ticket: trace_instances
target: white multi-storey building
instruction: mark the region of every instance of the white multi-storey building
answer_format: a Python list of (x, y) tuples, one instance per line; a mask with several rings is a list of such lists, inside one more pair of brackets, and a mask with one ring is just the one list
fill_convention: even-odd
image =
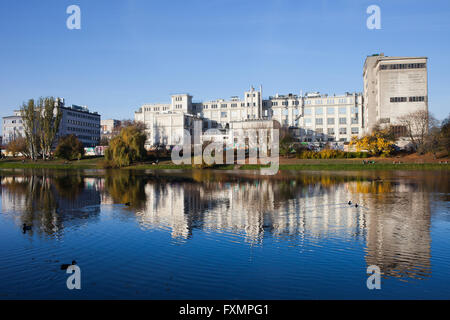
[(10, 142), (14, 140), (19, 137), (24, 137), (24, 130), (21, 116), (20, 111), (14, 111), (14, 115), (11, 116), (3, 117), (2, 132), (2, 144), (6, 145)]
[[(172, 96), (172, 104), (151, 104), (143, 105), (135, 114), (135, 120), (143, 122), (147, 125), (148, 138), (147, 147), (158, 144), (171, 145), (179, 144), (183, 136), (183, 129), (186, 129), (192, 133), (192, 126), (195, 120), (203, 121), (203, 130), (216, 128), (218, 139), (227, 140), (234, 135), (228, 133), (230, 129), (243, 128), (253, 128), (257, 122), (259, 126), (265, 127), (268, 125), (272, 128), (281, 126), (288, 127), (300, 141), (315, 142), (341, 142), (350, 141), (351, 136), (361, 136), (363, 120), (362, 94), (356, 93), (337, 96), (322, 95), (318, 93), (302, 95), (277, 95), (268, 99), (262, 99), (262, 88), (258, 91), (253, 88), (244, 93), (244, 100), (234, 96), (229, 100), (220, 99), (206, 102), (192, 102), (192, 97), (186, 94)], [(278, 121), (279, 125), (274, 125), (274, 121)], [(238, 124), (242, 122), (250, 125)]]

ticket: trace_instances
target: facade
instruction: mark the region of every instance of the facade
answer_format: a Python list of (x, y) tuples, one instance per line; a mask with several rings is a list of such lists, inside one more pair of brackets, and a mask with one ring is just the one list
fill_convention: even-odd
[(367, 116), (365, 118), (364, 127), (371, 130), (375, 124), (390, 124), (395, 126), (398, 122), (398, 118), (405, 115), (418, 110), (428, 110), (427, 57), (389, 57), (381, 54), (367, 57), (365, 62), (363, 71), (364, 85), (364, 112)]
[[(57, 102), (61, 111), (62, 115), (59, 129), (56, 135), (55, 141), (66, 135), (75, 134), (85, 147), (94, 147), (98, 145), (100, 141), (100, 115), (95, 112), (89, 112), (88, 108), (74, 105), (66, 107), (63, 99), (58, 99)], [(14, 116), (3, 117), (3, 128), (2, 126), (4, 140), (3, 143), (6, 144), (20, 136), (25, 137), (25, 134), (22, 119), (20, 115), (20, 111), (14, 111)]]
[(1, 143), (5, 145), (19, 137), (23, 137), (25, 136), (24, 131), (22, 120), (22, 118), (20, 114), (20, 111), (14, 111), (14, 115), (5, 117), (3, 117), (2, 132), (3, 141)]
[[(317, 93), (302, 95), (277, 95), (266, 99), (262, 99), (262, 88), (258, 91), (252, 88), (244, 93), (244, 99), (235, 96), (228, 100), (221, 99), (204, 102), (192, 102), (192, 96), (186, 94), (172, 96), (172, 104), (145, 104), (135, 114), (135, 120), (143, 122), (147, 125), (148, 140), (147, 148), (158, 144), (172, 146), (177, 144), (181, 141), (183, 128), (192, 132), (194, 121), (189, 119), (195, 119), (202, 122), (202, 127), (204, 131), (208, 130), (204, 138), (217, 141), (228, 141), (234, 137), (230, 129), (246, 128), (250, 129), (256, 126), (268, 127), (289, 127), (299, 141), (316, 142), (341, 142), (350, 141), (352, 136), (360, 136), (363, 132), (362, 127), (363, 121), (362, 94), (356, 93), (337, 96), (322, 95)], [(279, 125), (273, 125), (274, 120)], [(214, 133), (209, 129), (215, 129)]]
[(111, 134), (114, 130), (115, 129), (121, 125), (121, 121), (112, 119), (108, 119), (104, 120), (101, 120), (101, 134), (106, 136)]
[(61, 137), (66, 135), (73, 134), (83, 143), (84, 147), (94, 147), (98, 145), (100, 141), (100, 130), (101, 116), (95, 112), (90, 112), (88, 108), (74, 105), (70, 107), (61, 106), (62, 117), (59, 130), (57, 134), (56, 141)]
[[(192, 114), (192, 106), (189, 95), (181, 95), (172, 97), (173, 103), (170, 105), (164, 105), (160, 104), (154, 105), (144, 105), (139, 111), (135, 112), (135, 120), (144, 123), (147, 129), (147, 137), (146, 148), (148, 149), (154, 146), (162, 145), (167, 146), (172, 146), (182, 144), (189, 138), (193, 141), (193, 130), (196, 122), (201, 122), (202, 119)], [(189, 133), (190, 137), (186, 136), (186, 129)]]

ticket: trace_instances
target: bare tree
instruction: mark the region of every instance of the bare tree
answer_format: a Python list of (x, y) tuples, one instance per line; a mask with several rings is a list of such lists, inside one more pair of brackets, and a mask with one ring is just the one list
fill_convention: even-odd
[(425, 110), (419, 110), (403, 116), (398, 119), (400, 124), (406, 127), (408, 136), (410, 140), (414, 150), (419, 152), (423, 152), (430, 129), (437, 126), (437, 121), (432, 114)]

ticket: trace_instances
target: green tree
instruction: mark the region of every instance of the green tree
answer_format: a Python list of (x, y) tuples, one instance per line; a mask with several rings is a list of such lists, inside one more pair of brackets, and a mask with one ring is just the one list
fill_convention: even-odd
[(132, 162), (143, 160), (146, 155), (145, 143), (147, 138), (143, 128), (135, 124), (131, 124), (122, 128), (119, 135), (110, 140), (109, 147), (105, 153), (105, 158), (112, 166), (119, 167), (129, 166)]
[(84, 154), (84, 148), (82, 143), (78, 139), (75, 135), (72, 134), (62, 137), (59, 141), (55, 151), (55, 156), (62, 159), (71, 160), (80, 159)]
[(21, 115), (22, 119), (25, 136), (26, 141), (29, 152), (28, 153), (31, 159), (36, 160), (38, 156), (40, 144), (38, 134), (38, 121), (39, 115), (38, 108), (36, 107), (34, 99), (30, 99), (28, 102), (23, 104), (20, 110)]
[(38, 129), (40, 142), (40, 146), (42, 151), (43, 160), (50, 156), (51, 150), (54, 143), (57, 132), (58, 132), (61, 120), (62, 114), (58, 105), (53, 97), (48, 97), (46, 98), (41, 98), (38, 105), (39, 113), (39, 124)]

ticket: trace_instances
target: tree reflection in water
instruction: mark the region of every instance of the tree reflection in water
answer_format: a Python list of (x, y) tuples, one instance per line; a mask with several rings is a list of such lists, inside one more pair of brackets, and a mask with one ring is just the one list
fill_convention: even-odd
[[(119, 205), (118, 214), (126, 214), (137, 220), (143, 230), (170, 230), (173, 239), (185, 241), (195, 236), (195, 230), (219, 233), (230, 233), (242, 237), (243, 241), (253, 246), (260, 246), (268, 236), (278, 241), (289, 241), (293, 246), (304, 247), (308, 245), (305, 240), (327, 243), (327, 239), (333, 239), (361, 241), (365, 243), (365, 258), (367, 265), (379, 265), (386, 277), (426, 279), (431, 273), (431, 244), (430, 227), (432, 194), (447, 195), (449, 190), (447, 172), (318, 172), (314, 173), (284, 172), (272, 177), (262, 177), (252, 172), (228, 173), (217, 171), (160, 172), (156, 171), (136, 172), (124, 170), (114, 170), (96, 174), (78, 173), (66, 174), (50, 172), (32, 173), (2, 177), (2, 211), (12, 213), (18, 217), (18, 227), (25, 223), (33, 226), (31, 233), (38, 232), (50, 235), (56, 234), (69, 224), (96, 221), (101, 213), (101, 205)], [(346, 204), (350, 200), (361, 205), (358, 209)]]

